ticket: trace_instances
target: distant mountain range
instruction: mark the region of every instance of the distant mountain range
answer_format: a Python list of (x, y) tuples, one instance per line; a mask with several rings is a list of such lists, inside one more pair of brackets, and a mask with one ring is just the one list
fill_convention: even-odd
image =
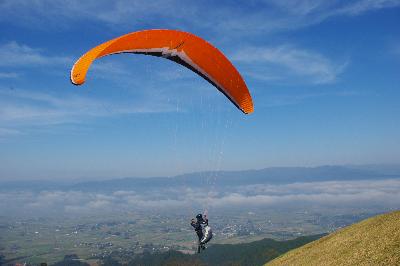
[(363, 165), (361, 166), (330, 166), (308, 167), (274, 167), (257, 170), (233, 171), (213, 171), (192, 173), (180, 175), (172, 177), (158, 177), (142, 178), (134, 177), (120, 178), (98, 181), (83, 181), (85, 182), (62, 180), (56, 180), (0, 181), (0, 191), (27, 190), (35, 191), (50, 190), (64, 190), (97, 191), (136, 190), (140, 189), (173, 187), (180, 186), (201, 188), (210, 186), (210, 184), (220, 187), (262, 184), (287, 184), (299, 182), (347, 181), (354, 180), (372, 180), (400, 178), (400, 166), (370, 165)]

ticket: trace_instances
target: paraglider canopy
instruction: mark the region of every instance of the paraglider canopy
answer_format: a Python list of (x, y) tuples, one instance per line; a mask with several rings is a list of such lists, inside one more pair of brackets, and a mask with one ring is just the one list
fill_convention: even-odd
[(80, 85), (84, 83), (87, 72), (90, 66), (95, 59), (108, 55), (120, 53), (130, 53), (143, 54), (163, 57), (185, 66), (205, 79), (213, 85), (219, 90), (233, 103), (246, 114), (252, 113), (254, 109), (252, 99), (249, 91), (243, 79), (238, 71), (223, 53), (206, 41), (199, 37), (190, 33), (174, 30), (159, 29), (155, 30), (147, 30), (130, 33), (108, 41), (93, 48), (83, 55), (73, 66), (70, 77), (73, 84)]

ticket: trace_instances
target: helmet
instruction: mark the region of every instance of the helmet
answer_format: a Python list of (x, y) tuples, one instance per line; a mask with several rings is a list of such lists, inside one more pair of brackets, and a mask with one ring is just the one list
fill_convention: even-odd
[(197, 217), (196, 218), (199, 220), (203, 218), (202, 215), (203, 214), (199, 214), (195, 216)]

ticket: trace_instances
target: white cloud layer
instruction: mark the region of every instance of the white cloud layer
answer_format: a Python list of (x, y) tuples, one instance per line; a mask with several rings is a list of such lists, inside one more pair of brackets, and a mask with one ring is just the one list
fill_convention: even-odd
[(197, 207), (203, 207), (207, 203), (208, 208), (221, 209), (244, 208), (254, 207), (263, 208), (307, 207), (329, 208), (337, 206), (350, 208), (355, 207), (374, 210), (388, 208), (394, 208), (400, 206), (400, 180), (396, 179), (386, 179), (388, 180), (346, 181), (315, 182), (309, 183), (298, 183), (282, 185), (260, 185), (242, 186), (231, 189), (224, 189), (220, 191), (208, 191), (185, 188), (167, 188), (156, 190), (126, 191), (117, 191), (106, 193), (85, 192), (77, 191), (43, 191), (38, 193), (30, 192), (0, 192), (0, 213), (21, 214), (27, 212), (36, 213), (41, 215), (58, 213), (65, 214), (84, 214), (132, 211), (132, 210), (149, 211), (170, 211), (184, 208)]

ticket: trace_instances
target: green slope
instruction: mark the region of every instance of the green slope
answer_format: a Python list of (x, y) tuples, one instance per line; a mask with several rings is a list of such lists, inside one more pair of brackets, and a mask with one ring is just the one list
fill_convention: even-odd
[[(271, 239), (265, 239), (258, 241), (248, 243), (236, 244), (220, 244), (210, 245), (205, 251), (200, 254), (191, 255), (187, 254), (183, 254), (177, 251), (172, 251), (161, 253), (149, 253), (139, 254), (128, 263), (129, 266), (156, 265), (164, 266), (181, 265), (216, 266), (257, 265), (262, 265), (267, 261), (271, 260), (284, 253), (290, 250), (304, 245), (321, 237), (323, 235), (315, 235), (311, 236), (307, 236), (285, 241), (278, 241)], [(109, 257), (103, 260), (103, 266), (121, 266), (118, 262), (118, 257)]]
[(323, 235), (315, 235), (311, 236), (305, 236), (290, 240), (282, 241), (278, 241), (271, 239), (265, 239), (258, 241), (247, 243), (237, 244), (231, 245), (227, 244), (210, 246), (205, 252), (200, 254), (199, 258), (207, 265), (217, 265), (221, 266), (228, 265), (260, 265), (290, 250), (297, 248), (317, 239), (318, 239)]
[(287, 253), (266, 264), (267, 266), (280, 265), (400, 265), (400, 211), (396, 211), (389, 213), (376, 216), (350, 226), (344, 228), (336, 232)]

